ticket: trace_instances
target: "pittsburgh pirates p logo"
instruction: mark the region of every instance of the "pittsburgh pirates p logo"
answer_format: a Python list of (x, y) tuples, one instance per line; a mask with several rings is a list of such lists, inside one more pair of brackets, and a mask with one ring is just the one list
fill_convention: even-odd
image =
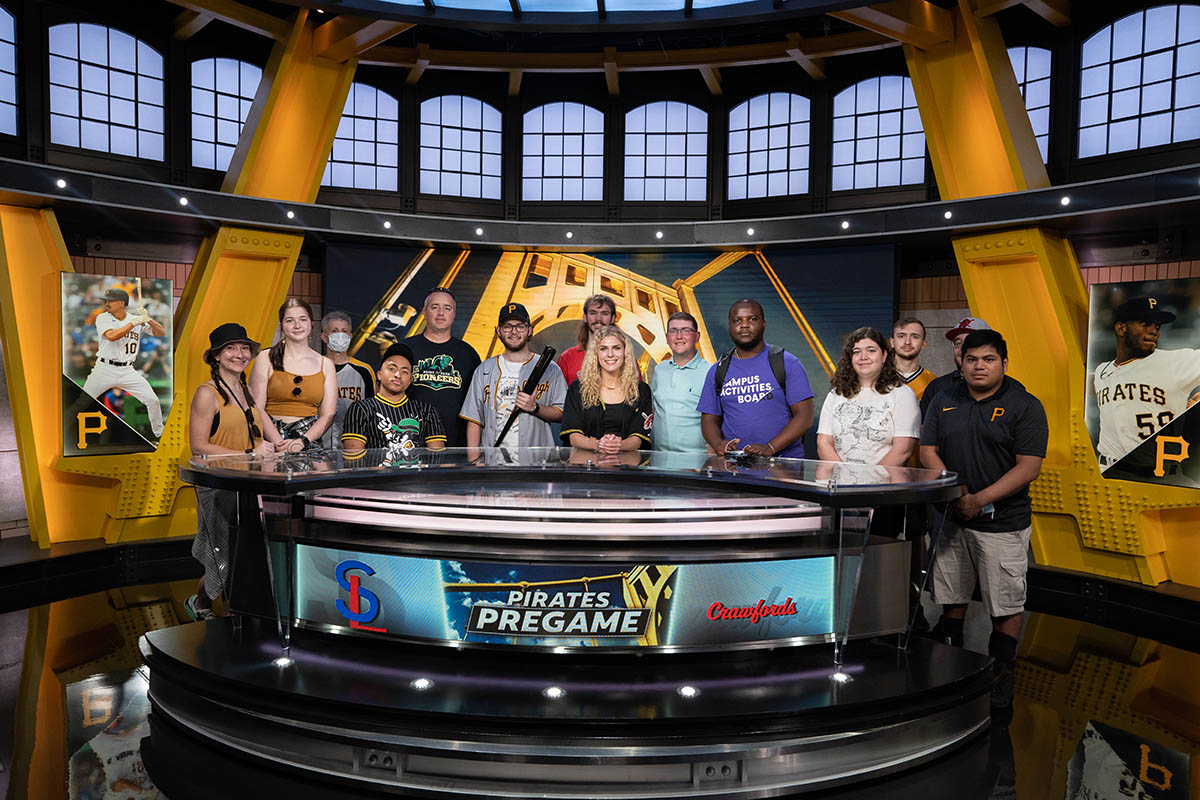
[[(84, 451), (88, 446), (86, 439), (88, 434), (100, 434), (107, 430), (107, 419), (102, 412), (94, 411), (92, 412), (81, 412), (77, 414), (77, 427), (78, 431), (77, 448)], [(88, 423), (95, 423), (94, 425)]]
[[(1165, 473), (1165, 462), (1172, 461), (1181, 463), (1189, 458), (1189, 443), (1181, 436), (1159, 436), (1156, 440), (1156, 465), (1153, 474), (1157, 477), (1163, 477)], [(1167, 444), (1176, 444), (1178, 448), (1168, 453)]]

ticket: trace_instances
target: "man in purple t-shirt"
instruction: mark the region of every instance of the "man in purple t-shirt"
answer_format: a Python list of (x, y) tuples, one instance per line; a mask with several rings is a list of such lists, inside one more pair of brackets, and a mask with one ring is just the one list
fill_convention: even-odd
[(752, 455), (804, 458), (803, 436), (813, 422), (813, 394), (804, 367), (793, 354), (783, 351), (786, 391), (780, 391), (769, 358), (769, 347), (764, 342), (765, 319), (761, 305), (754, 300), (745, 299), (735, 302), (729, 312), (729, 333), (734, 345), (719, 397), (715, 386), (718, 364), (711, 367), (707, 374), (698, 405), (703, 436), (716, 453), (740, 449)]

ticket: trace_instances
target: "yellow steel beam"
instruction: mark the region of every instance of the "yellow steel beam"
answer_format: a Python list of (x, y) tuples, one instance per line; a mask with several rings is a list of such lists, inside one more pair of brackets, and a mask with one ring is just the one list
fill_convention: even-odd
[(314, 27), (307, 21), (307, 11), (300, 9), (292, 22), (292, 28), (286, 40), (275, 45), (221, 189), (232, 193), (302, 202), (314, 202), (356, 67), (356, 61), (337, 62), (314, 55)]
[(723, 91), (721, 75), (716, 67), (706, 66), (702, 66), (699, 70), (705, 82), (708, 89), (712, 95), (717, 96), (722, 95)]
[[(412, 85), (417, 83), (430, 63), (429, 51), (430, 49), (427, 44), (418, 44), (415, 50), (415, 55), (410, 69), (405, 81), (406, 84)], [(375, 48), (373, 52), (377, 51), (381, 48)]]
[(604, 54), (603, 68), (605, 75), (607, 89), (610, 96), (619, 96), (619, 68), (617, 62), (617, 55), (615, 47), (605, 47)]
[(787, 46), (786, 51), (814, 80), (823, 80), (825, 76), (824, 63), (822, 59), (811, 58), (808, 53), (804, 38), (800, 34), (792, 32), (787, 35)]
[[(364, 52), (359, 59), (362, 64), (408, 68), (503, 72), (520, 69), (526, 72), (591, 72), (600, 73), (695, 69), (705, 66), (722, 68), (797, 61), (795, 41), (790, 40), (723, 47), (674, 50), (617, 51), (613, 46), (601, 52), (529, 53), (421, 49), (381, 45)], [(819, 64), (823, 59), (899, 47), (901, 43), (894, 39), (871, 31), (861, 30), (803, 40), (802, 56)]]
[(1023, 5), (1058, 27), (1065, 27), (1070, 24), (1070, 5), (1069, 0), (993, 0), (980, 3), (975, 13), (977, 17), (986, 17), (1015, 6)]
[(518, 69), (509, 72), (508, 91), (508, 95), (514, 97), (519, 95), (523, 76), (523, 71)]
[[(1038, 563), (1151, 584), (1167, 580), (1200, 587), (1200, 514), (1194, 490), (1103, 479), (1084, 421), (1085, 366), (1089, 299), (1070, 242), (1055, 231), (1027, 228), (995, 231), (953, 238), (953, 246), (973, 314), (985, 319), (1008, 340), (1011, 371), (1045, 405), (1051, 437), (1041, 477), (1031, 486), (1034, 514), (1033, 552)], [(924, 51), (907, 45), (905, 51), (942, 198), (948, 200), (1049, 186), (995, 18), (978, 18), (973, 0), (958, 0), (954, 41)]]
[(412, 28), (414, 24), (397, 22), (386, 20), (373, 20), (346, 15), (339, 15), (315, 29), (313, 49), (315, 55), (340, 62), (345, 61)]
[(949, 41), (954, 38), (954, 22), (950, 12), (925, 0), (893, 0), (888, 2), (835, 12), (831, 12), (831, 16), (918, 48), (927, 49)]
[(187, 40), (196, 34), (214, 19), (210, 14), (185, 9), (178, 14), (174, 21), (174, 27), (173, 38), (177, 40)]
[(288, 23), (272, 15), (230, 0), (170, 0), (173, 4), (189, 10), (203, 14), (235, 26), (279, 41), (287, 37), (289, 27)]

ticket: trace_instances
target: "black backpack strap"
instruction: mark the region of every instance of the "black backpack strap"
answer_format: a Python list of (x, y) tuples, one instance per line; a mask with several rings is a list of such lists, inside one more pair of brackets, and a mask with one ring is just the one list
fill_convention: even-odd
[(714, 376), (715, 391), (718, 404), (721, 404), (721, 393), (729, 366), (734, 350), (732, 349), (719, 358)]
[(786, 372), (784, 358), (784, 349), (779, 346), (772, 345), (769, 350), (769, 362), (777, 385), (786, 398)]

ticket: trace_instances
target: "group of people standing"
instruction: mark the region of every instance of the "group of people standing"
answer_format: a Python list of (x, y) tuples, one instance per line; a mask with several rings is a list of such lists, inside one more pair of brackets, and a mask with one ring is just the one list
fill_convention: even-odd
[[(630, 339), (617, 325), (614, 300), (600, 293), (585, 300), (576, 344), (547, 366), (534, 387), (528, 384), (538, 358), (529, 348), (534, 328), (526, 307), (512, 302), (501, 308), (495, 330), (504, 350), (482, 362), (472, 347), (450, 333), (456, 310), (453, 292), (438, 286), (425, 297), (423, 332), (388, 347), (376, 372), (348, 355), (352, 329), (348, 315), (333, 311), (321, 321), (327, 356), (311, 348), (312, 309), (292, 298), (279, 311), (281, 339), (263, 354), (240, 325), (230, 322), (213, 330), (205, 356), (212, 378), (198, 389), (191, 405), (190, 439), (197, 454), (296, 452), (315, 445), (341, 443), (348, 459), (376, 447), (395, 457), (417, 447), (491, 446), (512, 417), (504, 444), (519, 447), (553, 446), (553, 424), (561, 423), (560, 443), (606, 456), (650, 448), (671, 451), (803, 458), (803, 437), (813, 423), (813, 389), (798, 357), (766, 342), (763, 306), (751, 299), (738, 300), (728, 311), (731, 348), (712, 365), (698, 353), (699, 325), (691, 313), (675, 312), (666, 323), (670, 354), (645, 381)], [(965, 610), (978, 582), (994, 629), (989, 649), (999, 663), (1012, 667), (1021, 623), (1031, 519), (1028, 485), (1038, 475), (1049, 437), (1042, 404), (1007, 374), (1008, 354), (1004, 338), (980, 319), (966, 317), (946, 335), (954, 346), (955, 372), (937, 378), (918, 362), (927, 343), (925, 324), (912, 316), (895, 322), (890, 338), (867, 326), (847, 336), (816, 426), (817, 456), (823, 461), (950, 470), (959, 474), (965, 489), (949, 512), (932, 578), (932, 597), (944, 607), (934, 635), (961, 645)], [(220, 594), (228, 564), (222, 533), (235, 510), (215, 491), (198, 488), (201, 525), (194, 552), (207, 569), (198, 594), (188, 605), (200, 617), (211, 613), (211, 600)]]

